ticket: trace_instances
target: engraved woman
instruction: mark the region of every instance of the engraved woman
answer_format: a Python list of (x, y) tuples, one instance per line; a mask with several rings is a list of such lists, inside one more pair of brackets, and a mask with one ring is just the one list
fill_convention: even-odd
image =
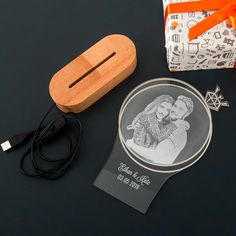
[(162, 95), (157, 97), (154, 101), (147, 106), (144, 111), (138, 114), (134, 119), (131, 125), (126, 128), (130, 129), (134, 129), (133, 142), (138, 145), (144, 147), (154, 149), (158, 144), (160, 142), (170, 135), (175, 127), (170, 125), (167, 126), (168, 121), (166, 119), (168, 116), (172, 107), (174, 100), (171, 96), (167, 95)]

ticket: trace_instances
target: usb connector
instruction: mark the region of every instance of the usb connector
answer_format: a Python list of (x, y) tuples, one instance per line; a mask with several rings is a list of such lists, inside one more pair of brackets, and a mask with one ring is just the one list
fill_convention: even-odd
[(9, 141), (8, 140), (4, 142), (1, 144), (1, 147), (4, 152), (10, 149), (11, 149), (12, 146), (11, 145)]
[(1, 147), (4, 152), (5, 152), (18, 145), (21, 144), (29, 139), (32, 135), (32, 133), (27, 133), (29, 134), (22, 134), (16, 135), (10, 138), (6, 141), (1, 144)]

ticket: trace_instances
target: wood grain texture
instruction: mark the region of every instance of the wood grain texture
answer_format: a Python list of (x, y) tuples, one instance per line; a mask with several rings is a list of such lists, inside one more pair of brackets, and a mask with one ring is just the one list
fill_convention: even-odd
[(114, 35), (110, 35), (104, 38), (91, 47), (64, 67), (53, 76), (50, 82), (49, 91), (52, 98), (59, 108), (64, 112), (73, 112), (77, 113), (83, 111), (99, 99), (134, 72), (137, 64), (136, 49), (134, 43), (126, 36), (116, 34)]

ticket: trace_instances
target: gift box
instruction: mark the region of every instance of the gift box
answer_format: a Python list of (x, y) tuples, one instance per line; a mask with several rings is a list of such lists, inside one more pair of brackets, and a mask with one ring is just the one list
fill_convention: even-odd
[[(205, 31), (201, 29), (205, 27), (205, 24), (213, 24), (214, 20), (220, 20), (219, 16), (215, 19), (212, 15), (218, 11), (208, 10), (182, 12), (175, 9), (174, 13), (168, 12), (165, 16), (165, 37), (167, 53), (167, 60), (170, 71), (182, 71), (206, 69), (236, 68), (236, 30), (231, 25), (228, 18), (219, 23), (215, 22), (212, 28)], [(163, 0), (164, 11), (166, 13), (171, 3), (178, 3), (195, 2), (197, 1), (179, 0)], [(191, 39), (190, 31), (192, 27), (197, 25), (199, 26), (197, 30), (204, 31), (204, 32), (194, 39)], [(232, 0), (236, 6), (236, 1)], [(206, 2), (209, 0), (205, 0), (202, 2)], [(181, 10), (181, 5), (179, 6)], [(203, 20), (205, 20), (203, 24)]]

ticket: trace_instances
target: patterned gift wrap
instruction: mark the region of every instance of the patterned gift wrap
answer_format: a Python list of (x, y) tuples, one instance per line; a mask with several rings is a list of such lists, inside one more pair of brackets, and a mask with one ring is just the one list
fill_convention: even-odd
[[(224, 21), (192, 41), (189, 41), (188, 34), (191, 27), (204, 19), (213, 13), (215, 11), (202, 11), (198, 12), (193, 12), (174, 14), (169, 15), (166, 22), (165, 34), (167, 54), (167, 60), (170, 72), (180, 71), (212, 69), (235, 68), (236, 66), (236, 31)], [(173, 3), (185, 2), (188, 0), (163, 0), (164, 10), (168, 4)]]

